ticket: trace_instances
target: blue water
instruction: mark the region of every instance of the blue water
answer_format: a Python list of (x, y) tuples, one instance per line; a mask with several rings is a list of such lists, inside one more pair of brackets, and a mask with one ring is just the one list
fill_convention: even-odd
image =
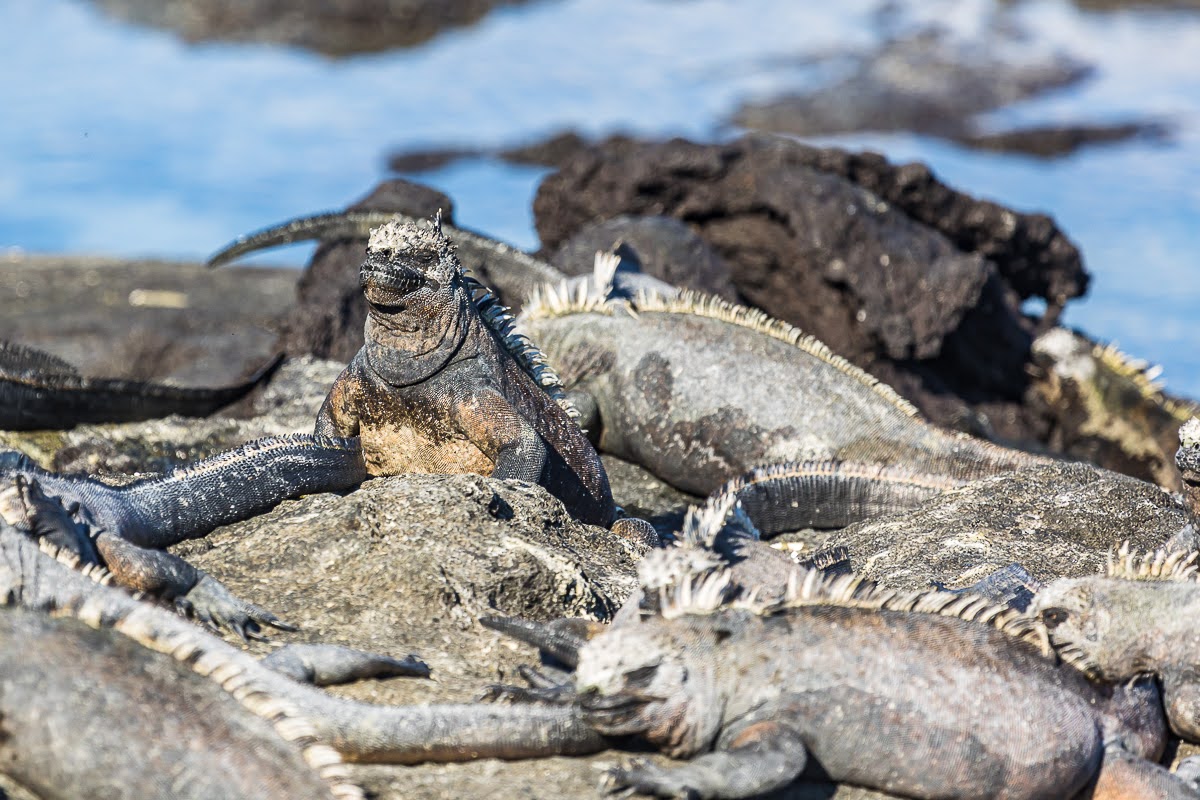
[[(1200, 354), (1187, 332), (1197, 321), (1200, 281), (1194, 278), (1200, 223), (1200, 14), (1152, 12), (1085, 14), (1064, 2), (916, 1), (884, 16), (878, 0), (817, 4), (753, 0), (548, 0), (496, 11), (471, 28), (451, 31), (418, 48), (334, 61), (296, 49), (244, 44), (185, 45), (171, 34), (114, 23), (84, 1), (10, 0), (0, 6), (0, 115), (0, 249), (201, 258), (237, 234), (299, 214), (341, 206), (368, 191), (383, 175), (388, 152), (425, 147), (490, 147), (523, 143), (569, 127), (594, 136), (615, 132), (707, 138), (729, 134), (720, 124), (741, 101), (801, 87), (823, 77), (803, 57), (869, 46), (880, 39), (883, 16), (893, 28), (936, 20), (967, 41), (1000, 24), (1029, 31), (1019, 46), (1031, 52), (1063, 52), (1097, 66), (1097, 75), (1084, 85), (999, 111), (988, 120), (996, 126), (1154, 117), (1172, 122), (1176, 137), (1168, 144), (1140, 141), (1088, 150), (1056, 161), (972, 152), (927, 138), (904, 135), (854, 135), (824, 141), (882, 151), (895, 160), (923, 159), (949, 183), (980, 196), (1053, 215), (1082, 249), (1094, 279), (1089, 299), (1069, 307), (1065, 321), (1163, 366), (1168, 389), (1200, 396)], [(454, 197), (458, 221), (526, 248), (537, 247), (529, 203), (544, 170), (472, 158), (421, 177)], [(270, 263), (303, 263), (305, 248), (267, 254)]]

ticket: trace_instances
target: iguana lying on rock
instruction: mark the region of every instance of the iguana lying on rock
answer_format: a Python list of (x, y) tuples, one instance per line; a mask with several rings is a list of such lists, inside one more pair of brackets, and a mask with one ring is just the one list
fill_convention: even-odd
[(964, 481), (1050, 461), (1045, 458), (939, 429), (921, 420), (914, 408), (889, 388), (796, 329), (756, 311), (690, 292), (672, 298), (647, 293), (627, 302), (550, 290), (526, 306), (519, 320), (520, 329), (539, 342), (582, 412), (582, 426), (598, 435), (599, 449), (638, 463), (677, 488), (706, 496), (728, 479), (764, 463), (809, 459), (866, 462)]
[[(368, 303), (366, 343), (336, 381), (315, 423), (318, 436), (360, 436), (368, 474), (387, 475), (409, 472), (457, 473), (471, 472), (540, 484), (562, 501), (570, 513), (583, 522), (610, 527), (618, 515), (601, 461), (572, 416), (573, 410), (538, 350), (527, 340), (512, 333), (511, 320), (497, 301), (464, 273), (451, 241), (438, 227), (391, 222), (373, 231), (362, 270), (362, 284)], [(654, 541), (658, 538), (649, 525), (621, 519), (616, 526), (634, 537)]]
[[(608, 786), (670, 797), (729, 798), (754, 796), (784, 787), (805, 773), (908, 797), (1097, 797), (1200, 797), (1195, 787), (1155, 764), (1166, 739), (1156, 688), (1149, 682), (1113, 685), (1091, 683), (1083, 671), (1048, 654), (1039, 622), (979, 598), (938, 592), (899, 593), (874, 589), (852, 576), (829, 578), (812, 571), (793, 581), (781, 599), (765, 603), (752, 596), (732, 600), (729, 569), (691, 565), (646, 593), (658, 602), (588, 640), (562, 625), (555, 632), (558, 653), (574, 666), (574, 693), (561, 694), (560, 703), (581, 705), (586, 722), (608, 736), (637, 736), (672, 757), (692, 759), (683, 767), (669, 768), (643, 763), (612, 770)], [(881, 741), (886, 741), (887, 757), (873, 757)]]
[[(578, 709), (522, 707), (504, 708), (478, 705), (382, 706), (335, 697), (315, 687), (299, 683), (160, 607), (139, 601), (122, 590), (96, 582), (97, 570), (86, 575), (42, 551), (38, 538), (65, 534), (75, 523), (60, 506), (9, 485), (3, 491), (6, 504), (26, 503), (25, 517), (34, 527), (0, 521), (0, 600), (25, 609), (79, 618), (90, 627), (127, 637), (141, 647), (164, 654), (185, 668), (210, 676), (236, 697), (256, 697), (252, 710), (270, 719), (283, 709), (298, 720), (307, 742), (330, 746), (348, 760), (400, 763), (494, 757), (505, 758), (594, 752), (606, 746), (605, 740), (582, 723)], [(100, 727), (106, 715), (128, 712), (120, 697), (110, 706), (83, 705), (77, 712), (61, 697), (7, 691), (8, 669), (0, 670), (0, 706), (6, 732), (11, 734), (9, 708), (35, 709), (61, 703), (55, 714), (83, 713), (89, 726)], [(50, 753), (37, 755), (40, 764), (66, 757), (74, 759), (72, 774), (103, 786), (112, 765), (101, 762), (92, 742), (61, 736), (35, 746), (51, 747)], [(49, 667), (98, 696), (112, 682), (140, 680), (135, 671), (114, 668), (95, 684), (79, 672), (85, 665), (75, 658), (62, 658)], [(153, 754), (161, 743), (157, 736), (134, 727), (107, 759)], [(379, 660), (366, 653), (352, 663), (338, 662), (345, 654), (334, 654), (316, 664), (316, 672), (332, 670), (332, 681), (351, 675), (359, 666)], [(204, 761), (206, 748), (201, 745), (187, 762), (196, 769), (224, 770), (223, 764)], [(169, 697), (151, 706), (164, 724), (176, 725), (175, 715), (159, 707), (172, 708)], [(54, 796), (99, 796), (67, 782)], [(138, 697), (142, 689), (124, 682), (111, 688), (119, 695)], [(9, 738), (0, 743), (0, 752), (24, 740)], [(209, 703), (202, 712), (221, 716), (223, 710)], [(12, 775), (13, 763), (4, 759), (0, 770)], [(5, 645), (3, 651), (19, 655), (22, 648)], [(49, 771), (44, 778), (54, 780), (64, 772)], [(317, 767), (336, 760), (322, 756)], [(219, 730), (223, 723), (214, 719), (211, 728)], [(186, 781), (189, 775), (181, 772), (176, 779)], [(169, 782), (161, 794), (172, 794)]]
[(192, 417), (206, 416), (239, 399), (270, 377), (284, 359), (280, 354), (245, 382), (221, 388), (196, 388), (130, 380), (80, 376), (73, 366), (47, 353), (8, 342), (0, 342), (0, 430), (63, 429), (84, 423), (129, 422), (177, 414)]
[(1181, 738), (1200, 743), (1200, 629), (1196, 622), (1200, 609), (1200, 583), (1197, 579), (1197, 552), (1159, 550), (1148, 554), (1133, 554), (1125, 545), (1109, 560), (1105, 574), (1088, 577), (1062, 579), (1052, 582), (1036, 594), (1029, 612), (1045, 623), (1053, 646), (1071, 648), (1084, 654), (1103, 680), (1117, 682), (1145, 675), (1156, 675), (1161, 682), (1170, 726)]
[[(0, 476), (30, 482), (71, 509), (76, 526), (52, 543), (74, 554), (85, 565), (104, 566), (114, 582), (174, 604), (208, 624), (228, 627), (240, 635), (258, 636), (260, 624), (295, 630), (264, 609), (234, 597), (218, 580), (162, 549), (185, 540), (203, 536), (216, 528), (266, 512), (287, 498), (309, 493), (349, 489), (366, 477), (357, 440), (303, 435), (264, 438), (162, 476), (116, 487), (84, 475), (61, 475), (42, 470), (17, 451), (0, 452)], [(6, 517), (13, 523), (20, 510), (12, 507)]]

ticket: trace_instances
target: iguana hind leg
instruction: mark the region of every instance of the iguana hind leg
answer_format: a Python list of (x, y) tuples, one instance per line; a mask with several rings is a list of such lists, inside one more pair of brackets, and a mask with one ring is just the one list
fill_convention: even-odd
[(709, 800), (752, 797), (787, 786), (799, 776), (806, 763), (806, 748), (796, 733), (789, 728), (776, 722), (762, 721), (748, 725), (727, 740), (722, 749), (697, 757), (680, 767), (661, 767), (644, 762), (612, 769), (606, 776), (603, 787), (611, 791), (628, 788), (647, 794), (665, 797), (685, 797)]

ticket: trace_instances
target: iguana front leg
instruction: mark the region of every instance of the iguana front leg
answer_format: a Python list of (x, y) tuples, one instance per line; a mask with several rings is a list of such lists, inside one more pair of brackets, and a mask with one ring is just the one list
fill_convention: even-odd
[(731, 736), (726, 736), (722, 749), (694, 758), (682, 767), (661, 767), (645, 762), (610, 770), (605, 779), (603, 788), (613, 791), (630, 788), (642, 793), (666, 797), (683, 797), (707, 799), (753, 797), (788, 785), (800, 775), (806, 763), (806, 749), (798, 734), (786, 726), (772, 721), (749, 723)]
[(458, 407), (460, 428), (470, 441), (485, 453), (494, 454), (494, 466), (492, 477), (500, 479), (514, 479), (539, 484), (548, 456), (547, 444), (533, 427), (499, 391), (487, 391), (462, 399)]
[(359, 419), (353, 410), (355, 404), (349, 394), (351, 390), (352, 379), (347, 377), (348, 368), (337, 379), (319, 410), (316, 420), (314, 433), (319, 436), (344, 437), (354, 437), (359, 435), (360, 431)]
[(1200, 742), (1200, 672), (1194, 669), (1168, 671), (1162, 675), (1163, 698), (1170, 727), (1179, 736), (1189, 742)]
[(118, 584), (168, 602), (173, 601), (176, 607), (213, 627), (227, 627), (244, 639), (248, 637), (262, 639), (261, 626), (268, 625), (284, 631), (298, 630), (265, 609), (236, 597), (219, 581), (181, 558), (165, 551), (139, 547), (114, 534), (102, 531), (95, 540), (97, 550)]

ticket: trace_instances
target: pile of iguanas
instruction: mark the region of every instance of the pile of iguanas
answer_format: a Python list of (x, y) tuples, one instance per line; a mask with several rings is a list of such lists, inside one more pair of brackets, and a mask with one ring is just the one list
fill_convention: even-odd
[[(1051, 467), (1056, 460), (938, 429), (893, 391), (796, 329), (756, 311), (638, 277), (628, 247), (598, 258), (596, 275), (532, 291), (517, 320), (462, 267), (454, 242), (463, 235), (432, 222), (364, 215), (305, 219), (247, 238), (221, 256), (300, 237), (369, 235), (360, 278), (368, 309), (364, 345), (332, 386), (311, 433), (258, 440), (167, 474), (115, 485), (87, 475), (56, 475), (14, 450), (0, 456), (0, 775), (36, 797), (360, 797), (343, 761), (416, 762), (574, 755), (631, 747), (675, 758), (631, 761), (606, 771), (602, 788), (669, 797), (754, 797), (802, 781), (824, 781), (905, 798), (1200, 797), (1200, 762), (1182, 758), (1173, 772), (1161, 764), (1169, 743), (1200, 740), (1200, 588), (1194, 527), (1179, 531), (1153, 553), (1115, 551), (1103, 576), (1063, 578), (1008, 565), (964, 588), (896, 589), (862, 577), (845, 548), (819, 549), (802, 560), (762, 540), (792, 530), (835, 528), (917, 508), (975, 481)], [(640, 555), (636, 588), (610, 622), (487, 618), (480, 622), (539, 648), (542, 663), (521, 670), (529, 686), (493, 685), (485, 703), (391, 706), (335, 697), (320, 686), (372, 677), (429, 675), (425, 664), (330, 645), (286, 646), (260, 662), (204, 628), (227, 628), (243, 638), (295, 629), (166, 549), (305, 494), (349, 491), (371, 477), (413, 472), (478, 473), (542, 486), (578, 520), (620, 533)], [(253, 387), (204, 391), (82, 378), (53, 357), (9, 345), (0, 351), (1, 428), (35, 427), (167, 413), (204, 414)], [(707, 498), (674, 530), (658, 530), (617, 507), (598, 450), (636, 463), (672, 486)], [(1178, 463), (1189, 488), (1200, 473), (1200, 422), (1183, 428)]]

